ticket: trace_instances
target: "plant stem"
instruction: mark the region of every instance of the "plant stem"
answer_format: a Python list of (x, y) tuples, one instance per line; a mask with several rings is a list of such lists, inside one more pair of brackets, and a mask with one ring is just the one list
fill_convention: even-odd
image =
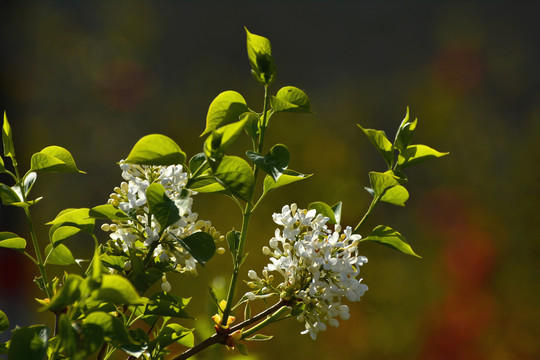
[(172, 360), (184, 360), (200, 352), (210, 346), (219, 343), (224, 343), (229, 335), (250, 325), (268, 316), (269, 316), (266, 320), (262, 322), (264, 325), (260, 327), (257, 326), (257, 330), (267, 325), (272, 321), (267, 322), (268, 319), (275, 319), (278, 313), (281, 315), (287, 308), (284, 301), (280, 300), (279, 302), (268, 308), (255, 316), (236, 325), (222, 332), (217, 332), (192, 348), (189, 349)]
[(223, 313), (221, 324), (225, 326), (229, 317), (233, 301), (234, 301), (235, 290), (243, 255), (243, 252), (247, 236), (248, 227), (252, 212), (252, 207), (251, 203), (247, 203), (245, 210), (243, 214), (243, 219), (241, 232), (238, 247), (235, 258), (233, 271), (228, 292), (226, 306)]
[(360, 229), (368, 219), (370, 217), (381, 198), (381, 196), (375, 196), (372, 201), (366, 213), (355, 228), (353, 232), (354, 233), (358, 233)]
[[(34, 249), (36, 254), (37, 264), (40, 271), (41, 276), (43, 280), (46, 294), (49, 299), (53, 297), (50, 289), (45, 267), (39, 247), (37, 236), (35, 232), (32, 220), (28, 207), (24, 208), (25, 213), (28, 223)], [(23, 190), (23, 197), (24, 195), (24, 188)]]
[(285, 306), (284, 306), (280, 308), (275, 312), (269, 316), (263, 321), (244, 332), (242, 334), (242, 339), (243, 339), (258, 331), (264, 327), (275, 321), (280, 316), (288, 310), (289, 309)]
[[(245, 245), (249, 223), (254, 208), (253, 205), (253, 199), (254, 195), (253, 193), (251, 201), (247, 202), (243, 215), (242, 227), (237, 251), (235, 255), (234, 267), (228, 291), (226, 306), (223, 313), (221, 325), (226, 326), (233, 302), (240, 268), (243, 256), (243, 252)], [(262, 153), (264, 140), (264, 136), (268, 120), (268, 85), (264, 85), (264, 98), (262, 122), (260, 125), (260, 132), (259, 137), (258, 152)], [(255, 164), (253, 172), (253, 180), (256, 184), (259, 169)]]

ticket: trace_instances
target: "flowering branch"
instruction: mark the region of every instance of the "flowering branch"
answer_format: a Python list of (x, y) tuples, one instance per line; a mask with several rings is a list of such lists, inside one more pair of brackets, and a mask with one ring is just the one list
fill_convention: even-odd
[(280, 300), (279, 302), (270, 307), (253, 317), (227, 329), (219, 328), (217, 324), (216, 326), (219, 330), (210, 337), (193, 347), (187, 350), (183, 353), (172, 360), (184, 360), (200, 352), (210, 346), (216, 344), (226, 344), (226, 340), (231, 334), (244, 328), (286, 307), (286, 303), (284, 300)]

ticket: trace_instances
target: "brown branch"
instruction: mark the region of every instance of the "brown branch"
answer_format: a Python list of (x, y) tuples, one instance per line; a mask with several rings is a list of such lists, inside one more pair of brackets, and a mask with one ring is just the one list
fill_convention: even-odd
[(258, 314), (251, 318), (244, 321), (221, 332), (217, 332), (210, 337), (193, 347), (187, 350), (172, 360), (184, 360), (196, 354), (210, 346), (218, 343), (225, 344), (227, 339), (230, 334), (235, 332), (248, 326), (270, 315), (286, 305), (284, 300), (280, 300), (279, 302), (270, 307)]

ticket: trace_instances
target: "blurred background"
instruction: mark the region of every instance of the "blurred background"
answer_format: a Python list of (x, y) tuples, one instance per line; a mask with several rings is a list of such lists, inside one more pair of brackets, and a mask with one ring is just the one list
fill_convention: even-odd
[[(304, 328), (293, 319), (273, 325), (262, 332), (276, 337), (267, 343), (249, 343), (250, 359), (477, 359), (536, 359), (540, 357), (540, 283), (538, 217), (540, 175), (538, 146), (540, 126), (540, 5), (536, 3), (463, 3), (319, 1), (235, 2), (153, 1), (108, 1), (78, 2), (0, 1), (0, 103), (12, 126), (18, 159), (25, 171), (31, 155), (52, 143), (68, 148), (87, 175), (41, 174), (32, 193), (46, 197), (32, 210), (44, 248), (48, 229), (43, 224), (67, 207), (90, 207), (105, 203), (111, 190), (122, 181), (116, 162), (125, 157), (137, 140), (148, 133), (163, 133), (173, 138), (190, 157), (202, 150), (201, 134), (210, 102), (222, 91), (235, 90), (244, 95), (250, 108), (261, 111), (263, 90), (249, 74), (244, 27), (271, 40), (278, 73), (271, 93), (288, 84), (302, 88), (310, 97), (314, 115), (277, 114), (273, 119), (265, 144), (284, 143), (291, 151), (291, 169), (316, 176), (271, 194), (257, 212), (249, 232), (249, 258), (242, 269), (261, 269), (266, 259), (259, 250), (275, 232), (270, 214), (295, 201), (302, 208), (314, 201), (344, 202), (343, 224), (355, 225), (368, 207), (371, 198), (362, 188), (369, 185), (368, 171), (385, 171), (384, 162), (355, 124), (384, 130), (392, 139), (408, 105), (419, 123), (413, 142), (426, 144), (452, 155), (408, 170), (410, 198), (405, 209), (381, 204), (364, 231), (383, 223), (400, 231), (424, 259), (416, 259), (376, 245), (365, 244), (361, 251), (370, 259), (361, 271), (369, 290), (360, 302), (351, 304), (351, 319), (321, 334), (316, 342), (298, 333)], [(31, 281), (38, 273), (24, 256), (4, 248), (0, 252), (0, 307), (10, 318), (12, 327), (53, 321), (47, 314), (37, 314), (34, 297), (40, 296)], [(189, 309), (203, 325), (209, 315), (206, 283), (224, 291), (230, 274), (230, 255), (215, 257), (195, 278), (185, 276), (169, 277), (175, 294), (195, 297)], [(233, 226), (240, 229), (241, 216), (235, 204), (225, 197), (200, 194), (195, 199), (194, 210), (225, 233)], [(20, 209), (0, 207), (1, 229), (29, 238)], [(77, 258), (88, 257), (92, 240), (81, 237), (70, 244)], [(239, 354), (215, 347), (198, 358), (234, 358)], [(242, 155), (249, 145), (246, 138), (230, 151)], [(65, 268), (51, 266), (50, 272), (60, 276)], [(194, 327), (194, 321), (183, 321), (183, 326)]]

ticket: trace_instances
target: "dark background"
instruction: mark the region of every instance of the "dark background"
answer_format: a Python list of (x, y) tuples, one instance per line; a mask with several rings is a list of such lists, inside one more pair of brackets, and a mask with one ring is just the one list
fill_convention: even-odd
[[(284, 143), (292, 152), (290, 168), (316, 176), (271, 195), (259, 209), (250, 228), (247, 249), (251, 254), (243, 269), (260, 270), (265, 259), (259, 251), (275, 231), (270, 215), (293, 201), (305, 208), (311, 201), (344, 202), (344, 224), (356, 225), (369, 203), (367, 172), (385, 170), (383, 161), (355, 125), (384, 130), (392, 137), (408, 106), (419, 122), (414, 142), (426, 144), (452, 155), (411, 169), (407, 208), (380, 205), (367, 228), (383, 223), (398, 229), (424, 258), (420, 260), (374, 245), (366, 245), (362, 252), (370, 259), (363, 269), (364, 281), (370, 288), (360, 303), (351, 304), (351, 319), (321, 334), (317, 342), (299, 334), (303, 327), (292, 319), (262, 331), (276, 336), (271, 342), (250, 345), (251, 359), (423, 359), (531, 359), (540, 357), (539, 256), (538, 213), (540, 102), (540, 28), (538, 3), (494, 2), (463, 3), (286, 1), (202, 2), (177, 1), (11, 2), (0, 2), (0, 103), (12, 126), (18, 158), (25, 172), (31, 155), (52, 143), (68, 148), (87, 175), (43, 174), (34, 188), (34, 196), (46, 196), (32, 211), (44, 248), (48, 229), (44, 224), (66, 207), (89, 207), (105, 203), (111, 190), (122, 181), (116, 162), (125, 157), (135, 142), (148, 133), (163, 133), (173, 138), (190, 156), (201, 151), (206, 112), (212, 99), (223, 90), (235, 90), (243, 94), (252, 109), (261, 110), (263, 90), (250, 76), (243, 27), (271, 39), (278, 76), (271, 93), (286, 85), (298, 86), (309, 95), (315, 115), (275, 115), (265, 144)], [(53, 320), (46, 315), (36, 315), (35, 290), (30, 280), (38, 273), (21, 254), (0, 249), (0, 308), (7, 313), (13, 326)], [(202, 322), (208, 320), (206, 284), (223, 285), (229, 278), (230, 257), (223, 254), (208, 264), (196, 279), (185, 276), (170, 277), (175, 294), (194, 297), (190, 311)], [(227, 198), (200, 194), (195, 199), (194, 210), (224, 233), (232, 226), (240, 228), (241, 215)], [(13, 231), (29, 239), (22, 210), (0, 207), (2, 231)], [(92, 241), (84, 237), (70, 242), (76, 257), (88, 257)], [(231, 151), (241, 155), (249, 143), (243, 140)], [(218, 347), (201, 358), (222, 357)], [(61, 275), (63, 268), (52, 266), (50, 272)]]

